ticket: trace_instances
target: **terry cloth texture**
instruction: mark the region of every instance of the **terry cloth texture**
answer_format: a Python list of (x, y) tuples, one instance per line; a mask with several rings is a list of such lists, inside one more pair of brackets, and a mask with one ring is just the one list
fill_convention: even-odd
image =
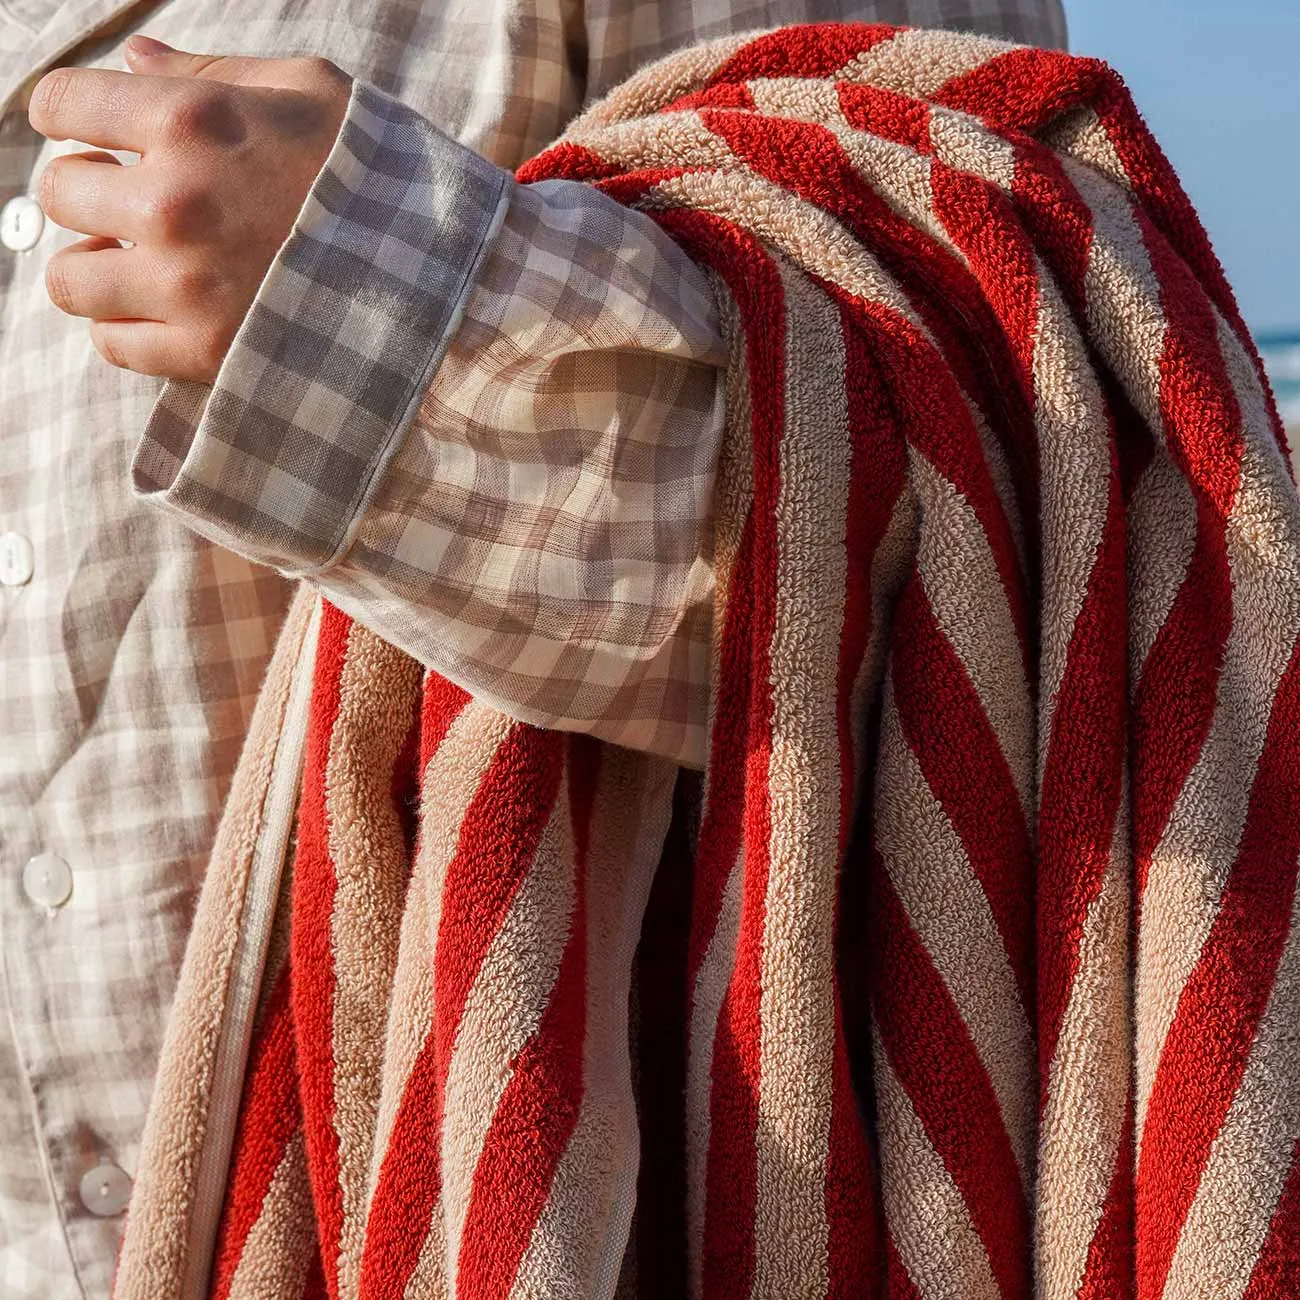
[[(702, 779), (646, 755), (516, 722), (467, 696), (326, 605), (312, 634), (304, 597), (280, 656), (199, 910), (131, 1211), (116, 1293), (121, 1300), (433, 1297), (586, 1297), (1285, 1300), (1300, 1286), (1300, 935), (1295, 884), (1300, 837), (1300, 509), (1272, 399), (1220, 268), (1183, 192), (1115, 75), (1098, 63), (972, 37), (878, 26), (808, 26), (724, 41), (674, 56), (628, 81), (522, 173), (584, 179), (652, 213), (714, 278), (731, 348), (728, 426), (717, 490), (710, 760)], [(295, 662), (315, 672), (291, 882), (255, 870), (274, 718), (289, 715)], [(246, 1071), (228, 1005), (253, 979), (262, 997)]]

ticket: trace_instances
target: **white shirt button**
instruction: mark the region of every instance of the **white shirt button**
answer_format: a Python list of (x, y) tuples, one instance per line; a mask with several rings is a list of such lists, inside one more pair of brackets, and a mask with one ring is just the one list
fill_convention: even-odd
[(123, 1170), (111, 1163), (101, 1163), (84, 1174), (79, 1185), (79, 1198), (86, 1209), (99, 1217), (114, 1217), (126, 1209), (130, 1197), (132, 1181)]
[(0, 584), (8, 586), (18, 586), (27, 583), (32, 577), (34, 566), (34, 555), (31, 543), (25, 536), (14, 532), (8, 532), (0, 536)]
[(38, 201), (30, 195), (17, 195), (8, 200), (0, 210), (0, 241), (7, 249), (17, 252), (31, 250), (39, 240), (43, 230), (45, 218)]
[(63, 906), (71, 896), (73, 885), (72, 873), (66, 860), (52, 853), (42, 853), (30, 859), (24, 867), (22, 881), (24, 890), (30, 901), (40, 906), (55, 908)]

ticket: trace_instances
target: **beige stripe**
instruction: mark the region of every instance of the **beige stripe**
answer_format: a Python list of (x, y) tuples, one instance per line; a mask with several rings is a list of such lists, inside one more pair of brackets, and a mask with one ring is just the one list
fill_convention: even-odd
[(889, 277), (872, 254), (843, 226), (823, 210), (803, 201), (784, 189), (754, 175), (740, 172), (722, 175), (695, 171), (660, 182), (652, 193), (670, 204), (708, 211), (734, 221), (799, 265), (848, 292), (878, 303), (906, 319), (918, 333), (929, 336), (895, 281)]
[(584, 119), (566, 133), (566, 140), (593, 150), (606, 161), (629, 169), (667, 165), (684, 165), (723, 168), (737, 162), (729, 146), (721, 136), (707, 127), (697, 111), (688, 110), (668, 115), (660, 115), (614, 126), (603, 125), (598, 117)]
[(933, 29), (913, 29), (904, 31), (853, 59), (837, 75), (840, 79), (901, 92), (919, 98), (928, 98), (953, 78), (973, 71), (991, 59), (1014, 48), (1011, 43), (990, 38)]
[(1300, 636), (1300, 503), (1270, 429), (1260, 389), (1242, 357), (1225, 348), (1229, 371), (1245, 421), (1240, 487), (1227, 523), (1227, 545), (1234, 603), (1233, 624), (1226, 647), (1210, 733), (1195, 766), (1176, 802), (1164, 835), (1153, 856), (1143, 904), (1138, 967), (1139, 1122), (1143, 1122), (1151, 1084), (1183, 988), (1217, 916), (1221, 894), (1238, 850), (1257, 762), (1265, 740), (1279, 682)]
[(575, 900), (574, 855), (567, 771), (533, 858), (472, 982), (456, 1035), (447, 1074), (441, 1150), (443, 1212), (454, 1295), (457, 1290), (456, 1269), (477, 1166), (500, 1099), (509, 1082), (516, 1056), (535, 1034), (549, 1000), (571, 927)]
[(1163, 445), (1157, 444), (1155, 454), (1130, 495), (1126, 517), (1129, 550), (1143, 557), (1141, 582), (1131, 585), (1129, 595), (1129, 663), (1134, 682), (1138, 680), (1155, 640), (1164, 626), (1187, 573), (1195, 545), (1197, 525), (1195, 498), (1182, 471), (1173, 463)]
[(699, 43), (645, 66), (589, 109), (584, 116), (598, 122), (613, 122), (642, 116), (701, 86), (737, 51), (752, 40), (757, 33), (749, 31)]
[(836, 715), (839, 638), (846, 574), (843, 544), (851, 447), (847, 421), (843, 344), (838, 310), (805, 276), (781, 266), (786, 306), (785, 396), (776, 507), (777, 541), (776, 599), (771, 643), (772, 741), (768, 780), (773, 813), (763, 925), (761, 976), (754, 1296), (824, 1296), (829, 1271), (825, 1188), (831, 1110), (835, 979), (832, 947), (841, 791)]
[(976, 118), (953, 110), (937, 109), (932, 113), (930, 121), (930, 140), (939, 161), (958, 172), (967, 173), (992, 183), (1006, 193), (1010, 193), (1014, 185), (1017, 168), (1017, 145), (1005, 136), (988, 128)]
[(329, 849), (337, 881), (331, 923), (336, 990), (333, 1012), (334, 1098), (343, 1215), (339, 1243), (339, 1295), (345, 1300), (357, 1294), (367, 1203), (367, 1185), (375, 1132), (387, 1013), (405, 890), (406, 847), (392, 798), (392, 775), (396, 759), (410, 730), (421, 673), (419, 664), (357, 623), (351, 629), (341, 677), (339, 712), (331, 738), (325, 781)]
[(831, 128), (843, 150), (866, 184), (893, 212), (954, 252), (964, 264), (965, 257), (952, 247), (949, 237), (935, 213), (931, 185), (932, 158), (899, 143), (846, 125), (842, 127), (833, 124)]
[(214, 843), (178, 983), (142, 1141), (130, 1211), (118, 1263), (114, 1293), (118, 1300), (150, 1300), (206, 1292), (209, 1252), (191, 1250), (197, 1179), (203, 1166), (213, 1072), (223, 1034), (231, 976), (241, 950), (241, 919), (257, 881), (252, 879), (270, 785), (296, 669), (306, 643), (319, 599), (305, 587), (292, 603), (265, 678)]
[(1040, 1121), (1036, 1247), (1038, 1289), (1041, 1300), (1074, 1300), (1083, 1280), (1089, 1254), (1115, 1171), (1132, 1072), (1132, 1030), (1129, 1008), (1129, 931), (1132, 884), (1126, 786), (1121, 796), (1108, 863), (1100, 891), (1086, 912), (1078, 950), (1078, 961), (1049, 1074), (1047, 1092)]
[(846, 125), (835, 84), (831, 81), (801, 77), (760, 78), (752, 78), (746, 83), (757, 110), (761, 114), (812, 122), (822, 126)]
[(713, 1051), (723, 1002), (733, 975), (743, 887), (744, 859), (743, 847), (725, 885), (715, 929), (701, 963), (691, 999), (686, 1090), (687, 1231), (688, 1237), (689, 1294), (695, 1300), (703, 1296), (703, 1246), (707, 1197), (707, 1172), (711, 1125), (710, 1113)]
[(302, 1134), (300, 1129), (293, 1135), (271, 1179), (259, 1214), (247, 1238), (230, 1284), (229, 1300), (301, 1300), (309, 1266), (318, 1249)]
[[(423, 774), (420, 839), (403, 916), (386, 1033), (387, 1047), (383, 1065), (374, 1150), (368, 1177), (367, 1204), (368, 1212), (411, 1072), (434, 1024), (433, 966), (446, 870), (455, 853), (464, 817), (500, 745), (515, 724), (502, 714), (471, 701), (455, 718)], [(425, 1241), (406, 1293), (421, 1300), (448, 1292), (442, 1205), (440, 1196), (432, 1208)]]
[(1164, 1288), (1171, 1300), (1239, 1300), (1248, 1285), (1283, 1190), (1300, 1137), (1300, 943), (1300, 893), (1293, 898), (1289, 933), (1269, 1000), (1240, 1086), (1212, 1148), (1195, 1197), (1184, 1224)]
[(1047, 560), (1042, 567), (1039, 699), (1039, 779), (1041, 783), (1053, 728), (1056, 699), (1067, 665), (1079, 614), (1084, 604), (1103, 541), (1108, 510), (1111, 463), (1111, 439), (1103, 401), (1090, 359), (1071, 315), (1045, 266), (1035, 257), (1039, 296), (1037, 330), (1033, 353), (1034, 413), (1039, 445), (1041, 545)]
[(984, 528), (966, 498), (918, 450), (909, 449), (911, 480), (922, 503), (918, 557), (919, 575), (939, 628), (963, 665), (995, 735), (1017, 791), (1021, 808), (1028, 820), (1032, 814), (1034, 762), (1034, 713), (1019, 639), (1004, 586)]
[(1038, 134), (1043, 143), (1056, 152), (1068, 154), (1080, 163), (1099, 171), (1112, 181), (1127, 188), (1130, 182), (1126, 170), (1095, 110), (1085, 105), (1060, 115)]
[(609, 746), (604, 751), (589, 841), (586, 883), (587, 956), (583, 1102), (578, 1122), (555, 1172), (547, 1200), (519, 1267), (511, 1293), (513, 1300), (546, 1300), (564, 1293), (590, 1300), (609, 1300), (614, 1295), (628, 1240), (636, 1190), (639, 1136), (629, 1053), (628, 1008), (632, 968), (648, 893), (671, 817), (676, 766)]
[(1037, 1069), (1034, 1042), (1005, 946), (983, 888), (972, 870), (965, 847), (932, 792), (901, 729), (890, 686), (886, 686), (876, 783), (876, 840), (889, 875), (924, 949), (931, 957), (968, 1031), (989, 1079), (1027, 1192), (1032, 1182), (1036, 1131)]
[[(1181, 792), (1151, 866), (1143, 902), (1137, 968), (1137, 1109), (1139, 1145), (1150, 1089), (1179, 998), (1213, 924), (1244, 823), (1251, 785), (1277, 683), (1300, 625), (1300, 595), (1296, 583), (1296, 512), (1293, 489), (1284, 489), (1277, 477), (1277, 456), (1260, 458), (1257, 436), (1251, 436), (1242, 467), (1242, 485), (1229, 522), (1229, 549), (1234, 598), (1234, 622), (1225, 656), (1211, 732), (1195, 768)], [(1131, 402), (1158, 436), (1164, 437), (1160, 366), (1167, 330), (1158, 286), (1126, 196), (1083, 165), (1067, 163), (1068, 174), (1092, 209), (1095, 236), (1086, 279), (1091, 335), (1103, 358), (1121, 379)], [(1266, 565), (1251, 556), (1242, 528), (1267, 517), (1291, 536), (1274, 539)], [(1130, 586), (1139, 590), (1145, 583), (1146, 558), (1139, 533), (1130, 539)], [(1290, 584), (1277, 582), (1279, 568), (1289, 572)], [(1133, 599), (1140, 609), (1146, 595), (1135, 589)]]
[(881, 1180), (886, 1226), (921, 1300), (1001, 1300), (985, 1250), (972, 1223), (963, 1197), (930, 1140), (876, 1033), (874, 1059), (880, 1142)]

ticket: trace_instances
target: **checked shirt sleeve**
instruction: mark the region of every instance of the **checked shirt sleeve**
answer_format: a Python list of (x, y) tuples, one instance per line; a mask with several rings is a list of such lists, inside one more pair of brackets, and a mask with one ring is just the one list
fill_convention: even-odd
[(626, 209), (588, 186), (555, 180), (524, 186), (373, 86), (357, 83), (338, 139), (211, 387), (172, 381), (165, 386), (135, 454), (134, 488), (211, 540), (316, 585), (344, 611), (487, 702), (529, 722), (589, 733), (697, 766), (703, 764), (713, 577), (710, 559), (712, 486), (723, 421), (724, 348), (708, 279), (647, 216)]

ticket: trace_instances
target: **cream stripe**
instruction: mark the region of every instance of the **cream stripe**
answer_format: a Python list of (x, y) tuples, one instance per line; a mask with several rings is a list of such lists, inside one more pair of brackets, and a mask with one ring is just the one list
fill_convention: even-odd
[(1115, 149), (1108, 132), (1092, 108), (1083, 106), (1062, 114), (1038, 134), (1043, 143), (1056, 152), (1068, 154), (1080, 163), (1101, 172), (1114, 182), (1127, 188), (1129, 184), (1127, 172)]
[[(445, 873), (457, 847), (463, 819), (501, 743), (515, 724), (506, 717), (471, 700), (452, 723), (423, 774), (419, 846), (407, 895), (387, 1026), (387, 1049), (384, 1062), (374, 1150), (368, 1178), (367, 1211), (371, 1204), (381, 1168), (412, 1069), (434, 1023), (433, 966)], [(423, 1300), (448, 1291), (441, 1196), (433, 1207), (419, 1261), (405, 1293)]]
[(848, 292), (884, 306), (906, 320), (921, 336), (930, 337), (898, 285), (855, 237), (828, 213), (794, 196), (789, 191), (745, 171), (722, 175), (694, 171), (664, 181), (655, 186), (653, 194), (673, 205), (708, 211), (738, 223), (795, 263)]
[(250, 1231), (231, 1280), (228, 1300), (301, 1300), (309, 1267), (316, 1250), (316, 1235), (302, 1134), (300, 1129), (291, 1138), (269, 1184), (260, 1212)]
[(926, 952), (930, 955), (970, 1034), (989, 1079), (1027, 1192), (1032, 1182), (1036, 1130), (1037, 1064), (1033, 1038), (1002, 938), (981, 885), (973, 873), (965, 848), (929, 787), (900, 726), (888, 685), (882, 717), (877, 779), (876, 840), (894, 886)]
[(855, 58), (837, 74), (839, 79), (902, 92), (913, 98), (928, 98), (954, 77), (971, 72), (1014, 47), (1009, 42), (935, 29), (913, 29), (904, 31)]
[(1038, 1293), (1042, 1300), (1074, 1300), (1083, 1282), (1088, 1256), (1114, 1175), (1132, 1072), (1132, 1031), (1129, 1006), (1129, 930), (1132, 883), (1126, 787), (1121, 796), (1108, 863), (1100, 891), (1087, 910), (1078, 949), (1078, 962), (1051, 1065), (1040, 1124), (1036, 1238)]
[(1300, 889), (1293, 898), (1289, 933), (1270, 997), (1240, 1086), (1214, 1143), (1172, 1261), (1164, 1294), (1183, 1300), (1239, 1300), (1248, 1285), (1284, 1187), (1300, 1135), (1300, 943)]
[(744, 858), (743, 847), (726, 882), (715, 929), (700, 965), (691, 999), (686, 1090), (687, 1220), (690, 1300), (700, 1300), (703, 1295), (703, 1244), (707, 1195), (707, 1169), (711, 1127), (710, 1109), (714, 1042), (724, 999), (733, 975), (743, 888)]
[(846, 125), (835, 84), (831, 81), (798, 77), (753, 78), (746, 83), (759, 113), (767, 115), (812, 122), (822, 127)]
[(929, 1139), (907, 1093), (899, 1081), (877, 1032), (875, 1036), (874, 1066), (880, 1136), (881, 1178), (886, 1226), (921, 1300), (1001, 1300), (985, 1250), (969, 1216), (965, 1200)]
[(768, 781), (773, 809), (764, 915), (761, 975), (754, 1296), (824, 1297), (829, 1271), (825, 1186), (832, 1099), (835, 973), (832, 947), (841, 793), (836, 711), (839, 639), (846, 576), (844, 546), (850, 454), (840, 317), (834, 305), (802, 275), (781, 265), (786, 305), (784, 427), (779, 449), (776, 597), (771, 645), (772, 737)]
[(1150, 1088), (1178, 1000), (1217, 916), (1221, 894), (1238, 851), (1254, 777), (1281, 678), (1300, 634), (1300, 503), (1270, 429), (1260, 389), (1240, 356), (1225, 348), (1231, 378), (1243, 412), (1245, 446), (1241, 462), (1240, 485), (1227, 525), (1227, 544), (1233, 596), (1233, 624), (1224, 655), (1211, 730), (1198, 761), (1176, 801), (1164, 835), (1153, 856), (1143, 904), (1139, 954), (1138, 1038), (1139, 1122), (1143, 1122)]
[(970, 174), (992, 183), (1006, 193), (1010, 193), (1014, 185), (1017, 168), (1017, 145), (1010, 139), (988, 128), (976, 118), (954, 110), (938, 109), (932, 113), (930, 120), (930, 140), (939, 161), (955, 171)]
[(1040, 788), (1055, 718), (1056, 697), (1065, 673), (1079, 614), (1084, 605), (1103, 541), (1108, 510), (1111, 451), (1109, 428), (1098, 383), (1075, 323), (1045, 266), (1034, 258), (1039, 294), (1037, 329), (1033, 351), (1034, 415), (1039, 441), (1041, 546), (1047, 561), (1043, 564), (1040, 629), (1038, 777)]
[[(575, 899), (574, 852), (567, 772), (531, 863), (473, 979), (456, 1035), (447, 1076), (441, 1150), (443, 1199), (449, 1261), (458, 1261), (477, 1166), (501, 1096), (511, 1078), (514, 1059), (536, 1033), (554, 986), (564, 948), (571, 932)], [(457, 1293), (456, 1264), (452, 1263), (452, 1292)]]
[(613, 747), (605, 747), (591, 826), (586, 877), (587, 959), (583, 1102), (576, 1128), (557, 1167), (550, 1190), (510, 1292), (515, 1300), (574, 1294), (589, 1300), (610, 1300), (615, 1291), (628, 1239), (637, 1181), (639, 1135), (629, 1056), (628, 1009), (632, 967), (650, 886), (670, 821), (676, 766)]
[(1142, 474), (1131, 495), (1126, 516), (1129, 552), (1142, 556), (1142, 582), (1130, 585), (1128, 606), (1129, 618), (1129, 663), (1134, 682), (1138, 680), (1155, 640), (1164, 626), (1186, 576), (1195, 546), (1197, 526), (1195, 499), (1182, 471), (1173, 463), (1164, 447), (1158, 444), (1151, 462)]
[(700, 87), (740, 49), (754, 39), (756, 32), (750, 31), (722, 37), (688, 47), (674, 53), (671, 58), (653, 62), (620, 84), (584, 114), (584, 119), (604, 123), (615, 122), (653, 112), (668, 102)]
[[(1152, 862), (1143, 902), (1138, 955), (1137, 1016), (1137, 1103), (1140, 1144), (1150, 1090), (1180, 996), (1214, 922), (1244, 824), (1251, 785), (1280, 676), (1300, 631), (1300, 507), (1267, 427), (1256, 385), (1229, 354), (1230, 371), (1248, 422), (1240, 487), (1226, 526), (1235, 615), (1220, 674), (1218, 699), (1207, 742), (1178, 798)], [(1090, 327), (1099, 351), (1124, 384), (1131, 402), (1160, 436), (1164, 435), (1160, 369), (1167, 329), (1158, 285), (1126, 194), (1081, 165), (1067, 162), (1068, 173), (1092, 209), (1095, 235), (1087, 279)], [(1131, 550), (1131, 572), (1141, 573), (1145, 556)]]
[(405, 843), (391, 795), (393, 766), (411, 727), (421, 668), (414, 661), (358, 624), (352, 625), (341, 676), (339, 713), (331, 738), (324, 785), (329, 848), (337, 883), (331, 918), (332, 951), (336, 983), (333, 1012), (334, 1098), (343, 1214), (339, 1244), (339, 1293), (343, 1300), (356, 1295), (365, 1227), (366, 1195), (385, 1046), (385, 1028), (405, 887)]
[(1024, 659), (1006, 591), (984, 528), (965, 497), (918, 451), (910, 447), (911, 480), (921, 500), (921, 523), (917, 561), (921, 580), (939, 628), (966, 670), (1007, 764), (1026, 820), (1032, 822), (1034, 760), (1034, 711), (1023, 667)]

